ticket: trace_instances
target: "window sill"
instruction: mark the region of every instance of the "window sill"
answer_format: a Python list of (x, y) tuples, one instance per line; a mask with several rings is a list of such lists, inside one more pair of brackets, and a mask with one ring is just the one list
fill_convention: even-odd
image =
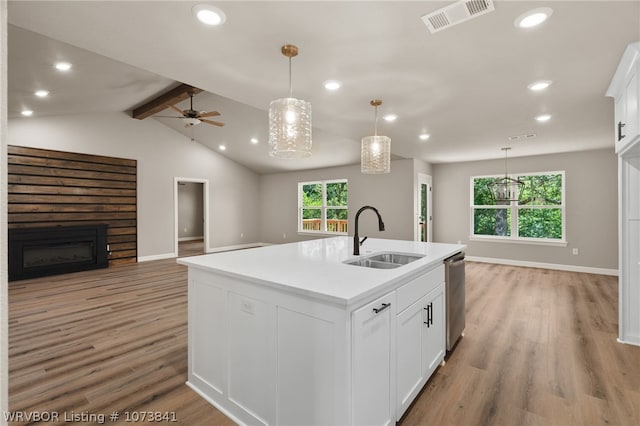
[(502, 243), (524, 244), (533, 245), (564, 247), (568, 246), (568, 242), (564, 240), (554, 240), (532, 239), (526, 239), (522, 238), (518, 239), (506, 238), (499, 237), (481, 236), (474, 235), (469, 237), (469, 241), (489, 242)]
[(314, 231), (298, 231), (297, 233), (298, 235), (315, 236), (324, 236), (328, 237), (337, 236), (346, 236), (349, 234), (347, 233), (330, 232)]

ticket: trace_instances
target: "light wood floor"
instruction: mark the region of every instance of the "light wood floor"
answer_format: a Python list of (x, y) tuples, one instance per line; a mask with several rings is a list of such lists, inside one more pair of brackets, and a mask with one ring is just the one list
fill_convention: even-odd
[[(444, 366), (438, 369), (402, 422), (406, 425), (640, 425), (640, 348), (616, 343), (617, 321), (617, 279), (613, 277), (474, 263), (467, 263), (467, 332)], [(56, 411), (60, 413), (105, 413), (107, 424), (112, 411), (174, 411), (179, 425), (226, 425), (232, 423), (186, 386), (187, 358), (186, 268), (169, 259), (53, 277), (13, 282), (9, 284), (10, 325), (10, 410), (15, 411)]]

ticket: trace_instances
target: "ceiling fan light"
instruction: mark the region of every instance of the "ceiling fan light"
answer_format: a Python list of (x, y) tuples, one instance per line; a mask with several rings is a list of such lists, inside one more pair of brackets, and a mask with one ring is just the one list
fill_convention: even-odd
[(189, 117), (186, 117), (182, 118), (182, 120), (185, 124), (185, 125), (192, 126), (197, 125), (201, 123), (201, 120), (200, 120), (196, 118)]

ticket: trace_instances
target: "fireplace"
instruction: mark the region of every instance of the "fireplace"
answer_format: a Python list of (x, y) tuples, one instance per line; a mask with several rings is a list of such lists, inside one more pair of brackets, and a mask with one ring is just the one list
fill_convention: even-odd
[(9, 229), (9, 245), (8, 249), (9, 271), (9, 281), (108, 267), (107, 224), (81, 226), (64, 226), (41, 228), (15, 228)]

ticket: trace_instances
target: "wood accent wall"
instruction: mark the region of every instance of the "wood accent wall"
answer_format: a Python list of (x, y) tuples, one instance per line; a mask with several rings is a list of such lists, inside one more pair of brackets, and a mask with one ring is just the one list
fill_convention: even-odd
[(118, 158), (14, 146), (9, 145), (8, 150), (8, 228), (16, 228), (102, 224), (108, 224), (109, 264), (132, 263), (137, 262), (137, 160)]

